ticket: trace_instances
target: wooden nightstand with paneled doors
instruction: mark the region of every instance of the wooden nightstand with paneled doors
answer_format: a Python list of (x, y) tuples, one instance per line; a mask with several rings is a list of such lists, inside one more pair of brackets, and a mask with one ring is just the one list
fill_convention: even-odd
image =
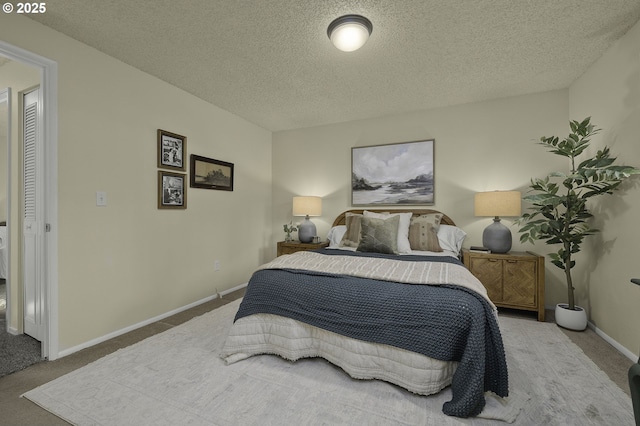
[(545, 283), (544, 257), (531, 252), (511, 252), (503, 254), (485, 253), (472, 252), (468, 250), (463, 250), (463, 257), (464, 265), (480, 280), (487, 290), (488, 296), (496, 306), (515, 309), (533, 311), (537, 312), (538, 321), (545, 321), (544, 291)]

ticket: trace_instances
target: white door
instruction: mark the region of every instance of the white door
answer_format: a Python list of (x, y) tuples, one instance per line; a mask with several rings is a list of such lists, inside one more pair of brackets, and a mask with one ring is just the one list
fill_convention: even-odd
[(40, 175), (42, 156), (42, 138), (40, 132), (42, 128), (42, 118), (40, 90), (37, 89), (23, 95), (23, 195), (23, 251), (22, 264), (24, 291), (24, 332), (42, 342), (44, 334), (44, 327), (43, 323), (44, 315), (44, 291), (41, 274), (43, 262), (43, 255), (44, 221), (42, 217), (42, 202), (41, 198), (43, 183)]

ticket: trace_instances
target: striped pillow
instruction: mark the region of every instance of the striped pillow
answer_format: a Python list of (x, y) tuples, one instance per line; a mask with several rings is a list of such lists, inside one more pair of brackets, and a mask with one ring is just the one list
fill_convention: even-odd
[(412, 218), (409, 229), (409, 242), (412, 250), (439, 252), (443, 251), (439, 243), (437, 234), (443, 214), (433, 214), (427, 214)]

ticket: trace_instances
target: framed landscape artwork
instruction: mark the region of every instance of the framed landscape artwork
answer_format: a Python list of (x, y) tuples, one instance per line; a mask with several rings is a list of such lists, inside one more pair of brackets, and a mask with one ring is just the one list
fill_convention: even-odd
[(158, 155), (158, 168), (172, 169), (179, 171), (186, 171), (186, 165), (185, 161), (186, 155), (186, 149), (187, 137), (159, 129), (157, 131)]
[(233, 191), (234, 177), (234, 164), (197, 155), (190, 155), (190, 168), (191, 172), (190, 179), (190, 187), (199, 188), (220, 190)]
[(165, 171), (158, 171), (158, 209), (186, 209), (187, 204), (186, 181), (186, 175), (182, 174)]
[(383, 145), (352, 148), (352, 206), (381, 205), (434, 205), (434, 149), (435, 139)]

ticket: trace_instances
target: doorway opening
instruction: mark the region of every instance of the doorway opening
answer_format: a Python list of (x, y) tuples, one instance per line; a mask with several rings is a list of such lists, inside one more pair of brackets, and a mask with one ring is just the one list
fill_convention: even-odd
[[(31, 295), (41, 306), (37, 326), (41, 328), (37, 336), (41, 343), (40, 357), (52, 360), (58, 358), (58, 311), (57, 306), (58, 284), (57, 251), (57, 64), (53, 61), (4, 42), (0, 41), (0, 57), (35, 69), (39, 77), (37, 82), (40, 87), (38, 111), (41, 125), (37, 135), (40, 148), (36, 171), (40, 184), (37, 188), (41, 211), (41, 215), (36, 223), (31, 225), (42, 236), (35, 241), (39, 260), (36, 271), (25, 273), (23, 266), (25, 258), (24, 249), (25, 232), (23, 215), (25, 194), (22, 182), (23, 178), (18, 178), (18, 169), (24, 169), (17, 159), (23, 160), (24, 153), (12, 153), (10, 142), (6, 158), (10, 158), (7, 188), (7, 244), (8, 249), (7, 276), (5, 283), (8, 302), (6, 312), (7, 323), (5, 327), (10, 333), (28, 337), (21, 334), (25, 329), (26, 314), (28, 310), (25, 301), (24, 285), (25, 275), (35, 272), (40, 280), (40, 284), (36, 292)], [(22, 149), (14, 146), (14, 152)], [(12, 132), (15, 146), (16, 135)], [(0, 65), (0, 77), (2, 77), (2, 69)], [(5, 85), (0, 78), (0, 86)]]
[(42, 360), (42, 350), (40, 341), (26, 334), (10, 333), (10, 316), (7, 308), (18, 302), (10, 300), (11, 286), (7, 286), (9, 263), (9, 253), (10, 245), (8, 241), (8, 204), (7, 199), (12, 192), (9, 184), (10, 182), (11, 134), (12, 103), (11, 99), (12, 93), (11, 88), (0, 89), (0, 152), (4, 155), (0, 155), (0, 345), (3, 349), (0, 353), (0, 377), (22, 369)]

